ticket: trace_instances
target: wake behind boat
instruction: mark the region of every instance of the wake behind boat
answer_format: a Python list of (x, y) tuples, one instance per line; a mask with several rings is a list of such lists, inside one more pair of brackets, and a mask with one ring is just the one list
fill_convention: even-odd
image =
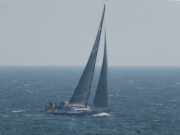
[(109, 113), (110, 109), (110, 105), (109, 104), (110, 100), (109, 99), (108, 78), (108, 70), (107, 55), (106, 38), (106, 34), (105, 32), (104, 52), (103, 62), (102, 65), (101, 72), (96, 92), (94, 100), (93, 105), (88, 105), (88, 103), (94, 72), (99, 45), (102, 31), (104, 18), (105, 12), (105, 5), (104, 7), (99, 27), (95, 42), (90, 55), (88, 61), (79, 81), (73, 94), (70, 100), (71, 101), (65, 102), (52, 104), (51, 101), (46, 107), (46, 113), (56, 115), (61, 115), (78, 116), (93, 115), (101, 113)]

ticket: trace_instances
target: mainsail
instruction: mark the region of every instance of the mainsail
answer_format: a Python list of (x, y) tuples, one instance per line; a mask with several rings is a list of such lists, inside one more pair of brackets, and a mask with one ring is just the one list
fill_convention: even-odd
[(93, 76), (94, 72), (95, 65), (96, 61), (97, 54), (99, 46), (99, 45), (101, 34), (103, 23), (105, 11), (105, 5), (103, 11), (103, 12), (100, 24), (96, 38), (94, 45), (92, 50), (88, 61), (81, 77), (79, 81), (78, 85), (77, 85), (73, 95), (72, 96), (69, 102), (70, 104), (77, 103), (82, 103), (82, 102), (86, 104), (84, 105), (87, 105), (90, 92), (92, 81)]
[(93, 103), (95, 107), (104, 108), (109, 108), (109, 101), (110, 103), (109, 96), (108, 81), (108, 69), (107, 54), (106, 39), (106, 34), (105, 32), (105, 37), (104, 50), (104, 54), (103, 61), (102, 65), (101, 72), (98, 84), (97, 90), (95, 96), (94, 102)]

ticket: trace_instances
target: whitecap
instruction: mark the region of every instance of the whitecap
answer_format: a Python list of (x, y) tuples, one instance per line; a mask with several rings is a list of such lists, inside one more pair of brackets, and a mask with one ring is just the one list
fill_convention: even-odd
[(25, 112), (27, 110), (14, 110), (11, 112), (18, 113)]
[(55, 95), (56, 98), (59, 98), (59, 95)]
[(15, 83), (17, 82), (17, 80), (13, 80), (10, 82)]
[(154, 122), (158, 122), (159, 121), (155, 119)]
[(111, 114), (103, 112), (101, 113), (100, 113), (92, 115), (93, 116), (109, 116)]
[(135, 82), (133, 80), (129, 80), (128, 83), (129, 84), (133, 84)]
[(38, 81), (35, 83), (40, 84), (42, 83), (42, 81)]
[(24, 84), (24, 86), (29, 86), (29, 84)]
[(169, 100), (167, 101), (169, 102), (177, 102), (177, 99), (171, 99)]
[(163, 106), (163, 104), (150, 104), (153, 106)]

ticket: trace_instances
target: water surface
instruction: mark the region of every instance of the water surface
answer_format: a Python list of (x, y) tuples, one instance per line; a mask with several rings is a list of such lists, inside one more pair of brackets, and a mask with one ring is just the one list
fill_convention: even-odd
[[(79, 67), (0, 67), (0, 135), (30, 135), (34, 134), (39, 135), (50, 135), (48, 134), (57, 135), (73, 135), (71, 134), (85, 135), (138, 135), (137, 130), (139, 130), (142, 135), (176, 135), (180, 134), (180, 67), (110, 67), (109, 70), (110, 95), (111, 101), (111, 109), (110, 116), (91, 116), (79, 117), (57, 116), (46, 115), (44, 111), (44, 107), (50, 100), (58, 102), (69, 100), (74, 90), (82, 72), (83, 68)], [(91, 97), (89, 103), (92, 103), (95, 90), (96, 90), (99, 73), (99, 69), (97, 68), (92, 88)]]

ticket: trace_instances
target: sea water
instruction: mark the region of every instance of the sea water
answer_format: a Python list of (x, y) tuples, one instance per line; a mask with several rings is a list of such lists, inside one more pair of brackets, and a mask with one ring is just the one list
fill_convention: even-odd
[[(56, 102), (68, 101), (73, 93), (83, 70), (83, 67), (0, 67), (0, 135), (138, 135), (139, 133), (142, 135), (180, 135), (180, 67), (109, 67), (109, 83), (111, 111), (110, 114), (100, 114), (93, 116), (76, 117), (72, 116), (59, 116), (47, 115), (45, 112), (45, 105), (49, 103), (49, 101)], [(90, 105), (92, 103), (97, 85), (100, 69), (97, 67), (94, 78), (89, 103)]]

